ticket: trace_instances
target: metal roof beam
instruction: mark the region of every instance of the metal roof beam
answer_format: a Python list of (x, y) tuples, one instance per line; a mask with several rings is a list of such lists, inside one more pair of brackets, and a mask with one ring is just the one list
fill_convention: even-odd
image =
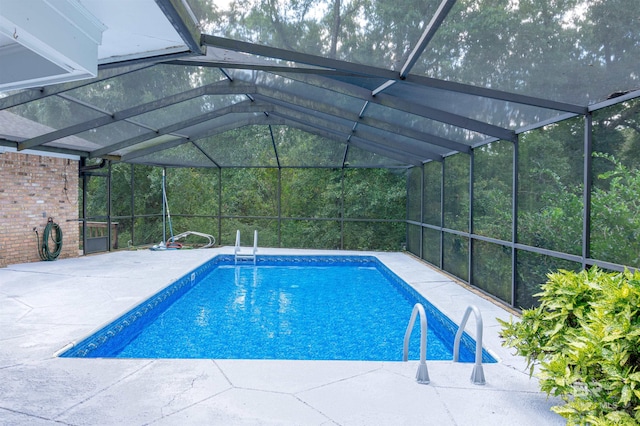
[[(578, 105), (555, 101), (548, 99), (522, 95), (515, 93), (448, 81), (411, 74), (402, 78), (399, 72), (381, 68), (369, 66), (297, 52), (203, 34), (202, 43), (206, 45), (267, 57), (276, 58), (339, 71), (344, 71), (363, 76), (382, 78), (389, 80), (402, 80), (423, 86), (430, 87), (499, 100), (524, 104), (538, 107), (582, 114), (586, 114), (586, 108)], [(238, 68), (242, 68), (243, 64), (237, 64)]]
[(186, 2), (179, 0), (155, 0), (156, 3), (174, 27), (189, 49), (193, 53), (200, 54), (204, 54), (205, 50), (200, 44), (201, 34), (198, 21)]
[[(80, 100), (69, 95), (64, 93), (62, 93), (57, 95), (57, 97), (61, 98), (73, 103), (80, 105), (84, 107), (103, 114), (112, 115), (111, 113), (100, 108), (96, 106)], [(143, 123), (137, 122), (130, 118), (122, 120), (124, 121), (137, 126), (150, 130), (155, 131), (155, 129)]]
[[(288, 114), (286, 118), (294, 118), (311, 125), (315, 122), (326, 128), (331, 128), (344, 133), (350, 136), (357, 136), (363, 139), (366, 139), (381, 145), (385, 145), (396, 149), (400, 149), (415, 155), (425, 156), (430, 159), (434, 159), (441, 158), (441, 156), (429, 149), (428, 145), (421, 141), (416, 140), (412, 142), (408, 141), (395, 141), (384, 136), (378, 135), (366, 130), (354, 130), (349, 126), (341, 125), (318, 116), (311, 111), (296, 107), (277, 106), (274, 115)], [(391, 133), (389, 136), (394, 137)]]
[(349, 76), (361, 75), (352, 72), (321, 67), (304, 65), (297, 63), (291, 63), (283, 64), (275, 63), (271, 60), (262, 59), (239, 52), (209, 46), (207, 50), (206, 56), (188, 57), (176, 58), (178, 59), (162, 62), (165, 64), (185, 66), (196, 66), (222, 68), (253, 70), (260, 70), (274, 72), (289, 72), (312, 73), (336, 75), (351, 75)]
[[(400, 79), (405, 79), (425, 49), (427, 45), (435, 35), (440, 26), (457, 0), (443, 0), (429, 23), (423, 32), (418, 42), (409, 55), (401, 69), (399, 76)], [(372, 95), (374, 96), (380, 93), (395, 83), (396, 80), (389, 80), (372, 91)]]
[(371, 95), (374, 96), (375, 96), (394, 84), (396, 83), (396, 80), (386, 80), (388, 81), (384, 83), (379, 86), (375, 89), (371, 91)]
[(325, 129), (331, 129), (341, 134), (346, 134), (345, 142), (351, 141), (355, 138), (361, 141), (367, 141), (378, 147), (383, 147), (399, 154), (401, 153), (411, 158), (419, 158), (423, 160), (441, 160), (443, 157), (431, 151), (425, 147), (417, 146), (402, 142), (394, 142), (369, 132), (357, 131), (359, 132), (350, 132), (349, 128), (342, 126), (338, 127), (331, 123), (319, 120), (309, 121), (304, 117), (291, 112), (276, 110), (275, 115), (290, 120), (294, 120), (307, 125)]
[(207, 95), (225, 95), (236, 94), (241, 95), (252, 94), (256, 93), (256, 88), (255, 84), (243, 82), (239, 80), (229, 80), (225, 79), (215, 83), (205, 86)]
[(139, 64), (145, 64), (150, 65), (163, 64), (167, 62), (193, 55), (189, 50), (186, 50), (181, 52), (153, 55), (155, 56), (142, 57), (130, 59), (123, 59), (112, 62), (101, 63), (98, 65), (98, 69), (110, 69), (110, 68), (127, 66)]
[(271, 115), (261, 114), (246, 118), (248, 117), (241, 118), (235, 122), (225, 124), (190, 136), (189, 139), (193, 141), (197, 141), (230, 131), (241, 127), (245, 127), (249, 125), (274, 125), (283, 124), (283, 120), (274, 117)]
[(309, 65), (329, 69), (345, 71), (358, 75), (372, 76), (390, 79), (396, 79), (400, 75), (395, 71), (348, 62), (289, 50), (224, 38), (211, 35), (202, 34), (202, 44), (209, 46), (217, 47), (234, 51), (247, 53), (270, 58), (275, 58)]
[(321, 128), (296, 121), (287, 119), (285, 124), (303, 131), (323, 137), (340, 143), (344, 143), (347, 148), (350, 145), (358, 147), (363, 149), (409, 165), (419, 166), (423, 163), (415, 157), (402, 152), (398, 152), (387, 147), (380, 147), (373, 143), (357, 137), (353, 137), (347, 142), (341, 134), (331, 129)]
[(341, 126), (334, 122), (330, 122), (318, 117), (313, 117), (310, 121), (305, 114), (301, 113), (281, 107), (277, 107), (273, 114), (280, 117), (313, 127), (331, 132), (337, 135), (344, 135), (344, 142), (354, 139), (354, 137), (361, 141), (366, 141), (375, 146), (387, 149), (391, 152), (401, 153), (407, 155), (421, 158), (425, 160), (437, 160), (443, 158), (439, 155), (434, 153), (423, 146), (417, 145), (411, 145), (404, 143), (394, 141), (390, 141), (377, 135), (364, 131), (359, 131), (354, 134), (348, 126)]
[(262, 104), (257, 104), (251, 101), (243, 101), (243, 102), (215, 110), (156, 130), (131, 138), (125, 140), (91, 152), (90, 158), (100, 157), (116, 151), (136, 145), (159, 136), (176, 132), (232, 113), (270, 112), (274, 107)]
[(404, 81), (421, 86), (470, 95), (531, 106), (582, 115), (587, 114), (587, 107), (571, 103), (555, 101), (550, 99), (541, 98), (477, 86), (451, 81), (444, 80), (413, 74), (408, 74)]
[(124, 110), (119, 111), (111, 114), (106, 114), (100, 117), (51, 132), (26, 140), (19, 145), (18, 149), (21, 150), (32, 148), (59, 139), (94, 129), (139, 115), (148, 112), (201, 96), (205, 95), (205, 89), (202, 87), (184, 92)]
[(182, 144), (213, 136), (217, 134), (221, 134), (225, 132), (250, 125), (283, 124), (283, 121), (273, 119), (264, 115), (241, 119), (236, 122), (227, 124), (219, 127), (197, 137), (182, 138), (180, 139), (163, 143), (153, 146), (133, 151), (122, 156), (120, 161), (129, 161), (133, 159), (152, 154), (156, 152), (176, 147)]
[(261, 99), (265, 102), (283, 106), (303, 108), (307, 110), (317, 111), (340, 118), (347, 119), (363, 125), (392, 133), (421, 141), (425, 143), (441, 147), (453, 151), (462, 152), (467, 154), (471, 152), (471, 147), (467, 145), (434, 135), (404, 127), (398, 123), (363, 116), (364, 108), (358, 114), (335, 106), (294, 95), (282, 91), (278, 91), (260, 86), (257, 91), (256, 98)]
[(443, 123), (480, 133), (492, 136), (509, 141), (516, 141), (516, 136), (515, 131), (481, 121), (459, 115), (434, 108), (412, 103), (406, 102), (399, 98), (382, 93), (376, 96), (374, 102), (384, 106), (392, 108), (434, 120)]
[(401, 69), (400, 74), (401, 79), (405, 78), (409, 73), (411, 69), (416, 63), (428, 44), (435, 35), (440, 26), (454, 5), (457, 0), (442, 0), (442, 1), (433, 17), (423, 32), (417, 44), (412, 51)]
[(398, 110), (406, 112), (436, 121), (506, 140), (511, 141), (516, 141), (515, 131), (507, 129), (484, 122), (434, 108), (406, 101), (400, 98), (382, 93), (376, 96), (372, 96), (370, 91), (364, 88), (350, 84), (319, 76), (305, 76), (305, 78), (300, 78), (300, 81), (326, 89)]
[(121, 161), (125, 162), (137, 158), (154, 153), (160, 151), (166, 150), (189, 142), (189, 138), (182, 138), (175, 140), (156, 145), (157, 146), (148, 147), (144, 149), (136, 150), (121, 156)]
[[(44, 146), (37, 149), (40, 151), (76, 156), (83, 157), (88, 157), (89, 153), (86, 151), (67, 148), (63, 148), (47, 146)], [(3, 146), (13, 148), (17, 150), (18, 142), (8, 140), (0, 137), (0, 146)]]
[(213, 84), (197, 88), (156, 100), (94, 119), (48, 133), (26, 140), (19, 145), (18, 149), (21, 150), (32, 148), (64, 137), (76, 134), (110, 124), (152, 111), (169, 106), (208, 94), (239, 94), (250, 93), (255, 90), (252, 84), (232, 83), (226, 80), (222, 80)]
[(274, 153), (278, 167), (279, 168), (281, 168), (281, 165), (278, 151), (276, 142), (274, 136), (273, 131), (271, 123), (268, 127)]
[[(396, 150), (355, 136), (352, 136), (349, 141), (348, 144), (362, 149), (371, 152), (415, 166), (420, 166), (423, 162), (428, 160), (443, 161), (438, 158), (434, 158), (424, 159), (419, 156), (411, 154), (401, 150)], [(348, 165), (348, 161), (344, 163)]]
[(164, 62), (162, 63), (170, 65), (193, 66), (250, 70), (278, 73), (303, 73), (334, 76), (362, 76), (358, 74), (351, 72), (332, 69), (320, 68), (313, 68), (297, 66), (282, 66), (272, 65), (250, 64), (239, 62), (211, 60), (211, 61), (187, 58), (189, 59), (180, 59)]
[(221, 167), (219, 163), (208, 153), (203, 150), (197, 142), (198, 141), (192, 141), (193, 146), (205, 156), (210, 161), (218, 168), (220, 169)]
[(154, 65), (148, 63), (146, 64), (140, 64), (116, 67), (109, 69), (100, 69), (96, 78), (47, 86), (37, 89), (30, 89), (22, 91), (4, 98), (0, 98), (0, 110), (9, 108), (75, 89), (89, 85), (115, 77), (148, 68)]

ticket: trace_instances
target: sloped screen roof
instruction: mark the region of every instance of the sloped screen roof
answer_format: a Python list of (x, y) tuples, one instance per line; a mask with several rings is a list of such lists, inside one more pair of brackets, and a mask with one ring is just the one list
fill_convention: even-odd
[[(316, 1), (238, 0), (228, 3), (210, 0), (157, 0), (149, 19), (163, 18), (176, 31), (166, 35), (171, 52), (137, 54), (124, 38), (105, 38), (101, 51), (122, 52), (101, 65), (95, 79), (0, 94), (0, 143), (20, 149), (40, 149), (129, 162), (170, 166), (231, 167), (403, 167), (441, 160), (444, 156), (499, 139), (513, 141), (522, 130), (587, 112), (600, 103), (616, 96), (634, 97), (640, 95), (640, 3), (636, 0), (496, 0), (390, 1), (342, 0)], [(137, 26), (142, 12), (120, 3), (116, 11), (107, 0), (81, 0), (108, 28), (106, 34), (136, 34), (144, 39), (158, 37), (158, 25)], [(184, 45), (176, 46), (175, 33), (180, 35)]]

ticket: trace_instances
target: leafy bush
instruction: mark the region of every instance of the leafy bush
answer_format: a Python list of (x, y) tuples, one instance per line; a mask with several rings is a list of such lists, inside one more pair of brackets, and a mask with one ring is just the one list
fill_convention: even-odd
[(600, 153), (593, 153), (594, 158), (602, 162), (606, 161), (612, 169), (604, 173), (598, 174), (592, 197), (592, 208), (591, 253), (592, 257), (603, 260), (636, 267), (640, 265), (640, 215), (638, 215), (638, 203), (640, 192), (640, 170), (637, 166), (631, 167), (625, 165), (613, 156)]
[(538, 294), (541, 305), (532, 309), (524, 310), (520, 321), (501, 321), (503, 345), (515, 348), (518, 354), (526, 358), (532, 375), (535, 367), (539, 364), (540, 387), (548, 394), (561, 397), (566, 405), (552, 407), (553, 411), (566, 418), (569, 425), (640, 425), (640, 272), (611, 273), (594, 267), (580, 272), (560, 271), (548, 275), (549, 280), (542, 286), (542, 292)]

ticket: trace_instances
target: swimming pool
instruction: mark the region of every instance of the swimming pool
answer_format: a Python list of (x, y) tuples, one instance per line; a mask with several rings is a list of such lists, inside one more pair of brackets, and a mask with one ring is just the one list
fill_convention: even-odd
[[(429, 320), (428, 359), (451, 359), (453, 337), (458, 327), (373, 256), (260, 256), (257, 266), (235, 266), (233, 256), (220, 255), (181, 278), (111, 323), (63, 353), (62, 357), (183, 358), (358, 360), (400, 361), (402, 357), (402, 340), (414, 303), (423, 303)], [(463, 362), (473, 361), (474, 341), (466, 335), (462, 339), (461, 358)], [(410, 345), (409, 358), (418, 360), (419, 346), (417, 324)], [(484, 362), (495, 362), (486, 351), (483, 355)]]

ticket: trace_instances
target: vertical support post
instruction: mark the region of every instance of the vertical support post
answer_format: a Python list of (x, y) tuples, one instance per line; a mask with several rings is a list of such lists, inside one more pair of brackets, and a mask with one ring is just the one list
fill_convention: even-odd
[(222, 244), (221, 234), (222, 226), (222, 168), (218, 166), (218, 241)]
[(277, 146), (273, 132), (272, 126), (270, 125), (268, 126), (273, 149), (276, 160), (277, 166), (277, 203), (277, 246), (280, 247), (281, 245), (281, 187), (281, 165), (278, 151)]
[(340, 250), (344, 249), (344, 213), (345, 207), (344, 208), (345, 201), (344, 203), (345, 195), (345, 186), (344, 182), (345, 178), (345, 169), (344, 165), (341, 169), (341, 196), (340, 219)]
[(583, 182), (583, 221), (582, 244), (582, 268), (586, 270), (587, 264), (587, 260), (591, 255), (590, 251), (591, 233), (591, 212), (592, 176), (592, 150), (593, 120), (592, 113), (590, 112), (584, 116), (585, 123), (584, 130), (584, 159)]
[(111, 161), (108, 161), (107, 174), (107, 211), (107, 251), (112, 251), (112, 178), (111, 180), (112, 172), (112, 166)]
[(167, 241), (166, 236), (166, 215), (165, 192), (165, 167), (163, 167), (162, 170), (162, 242), (163, 244)]
[(420, 167), (421, 174), (420, 191), (420, 236), (419, 241), (420, 245), (419, 250), (419, 255), (421, 259), (424, 259), (424, 226), (423, 228), (424, 220), (425, 196), (425, 165), (423, 162)]
[(468, 224), (468, 230), (469, 234), (468, 241), (468, 280), (469, 284), (473, 284), (473, 240), (472, 236), (473, 232), (473, 213), (474, 189), (473, 191), (475, 159), (474, 150), (475, 149), (471, 149), (469, 156), (469, 201)]
[(405, 219), (406, 223), (405, 232), (405, 239), (407, 247), (411, 252), (409, 243), (410, 239), (410, 226), (409, 222), (411, 218), (410, 217), (410, 205), (411, 191), (410, 193), (411, 187), (410, 183), (411, 181), (411, 176), (413, 167), (407, 169), (406, 173), (405, 186), (405, 193), (407, 194), (405, 202)]
[(282, 213), (282, 204), (281, 200), (282, 190), (282, 175), (281, 177), (282, 170), (280, 166), (278, 166), (277, 172), (278, 180), (277, 178), (278, 183), (277, 190), (277, 213), (278, 217), (277, 222), (277, 246), (281, 248), (281, 235)]
[(135, 246), (135, 225), (134, 227), (135, 219), (135, 197), (134, 199), (135, 171), (134, 165), (132, 162), (130, 169), (130, 203), (131, 221), (131, 225), (130, 229), (131, 233), (131, 244)]
[(516, 307), (517, 277), (517, 252), (515, 246), (518, 240), (518, 199), (518, 188), (519, 182), (518, 178), (519, 174), (519, 135), (517, 135), (513, 144), (512, 170), (512, 218), (511, 247), (512, 252), (511, 261), (511, 306)]
[(440, 205), (441, 209), (440, 214), (440, 251), (439, 268), (442, 269), (444, 268), (444, 233), (443, 229), (445, 225), (445, 212), (444, 214), (445, 206), (444, 207), (445, 199), (445, 179), (446, 167), (447, 159), (445, 158), (442, 163), (441, 172), (441, 178)]
[(82, 181), (82, 232), (83, 250), (83, 254), (86, 254), (87, 240), (87, 225), (86, 221), (87, 201), (87, 178), (86, 174), (82, 173), (82, 169), (86, 166), (86, 157), (81, 157), (79, 164), (79, 168), (78, 172)]

